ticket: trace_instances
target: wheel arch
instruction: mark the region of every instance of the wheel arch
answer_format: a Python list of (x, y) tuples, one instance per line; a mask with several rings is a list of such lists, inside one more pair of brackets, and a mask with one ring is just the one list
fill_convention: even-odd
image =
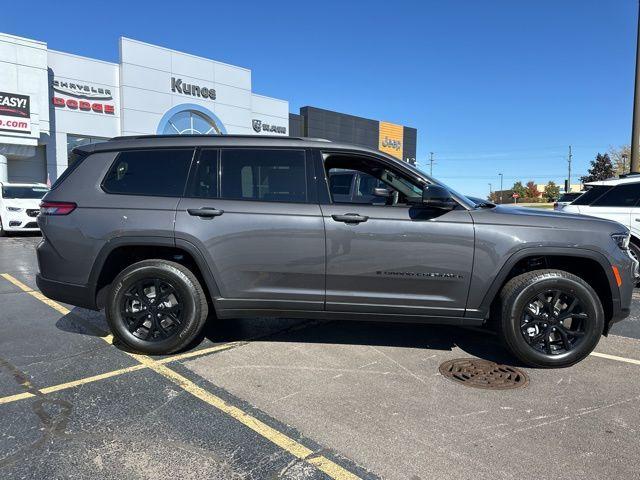
[(577, 248), (535, 248), (531, 247), (520, 250), (511, 255), (503, 265), (486, 292), (478, 309), (480, 315), (487, 319), (493, 307), (499, 299), (501, 289), (512, 278), (522, 273), (529, 271), (546, 268), (553, 268), (570, 272), (582, 278), (594, 288), (602, 303), (605, 311), (606, 325), (612, 317), (614, 309), (620, 305), (620, 295), (611, 265), (605, 256), (599, 252), (593, 250)]
[(108, 288), (117, 274), (129, 265), (135, 262), (154, 258), (167, 259), (187, 266), (196, 276), (201, 283), (211, 303), (215, 305), (214, 300), (220, 297), (220, 291), (216, 281), (203, 255), (196, 246), (186, 240), (176, 240), (170, 237), (158, 237), (129, 236), (113, 238), (103, 246), (96, 258), (89, 277), (89, 284), (94, 287), (95, 304), (98, 309), (103, 308)]

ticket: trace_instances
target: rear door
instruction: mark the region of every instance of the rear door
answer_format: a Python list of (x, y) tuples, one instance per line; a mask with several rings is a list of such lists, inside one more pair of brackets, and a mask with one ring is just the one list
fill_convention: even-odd
[(179, 203), (176, 218), (176, 238), (187, 240), (198, 246), (207, 259), (222, 297), (215, 304), (221, 309), (323, 310), (324, 305), (325, 245), (323, 222), (316, 196), (311, 164), (305, 149), (270, 149), (224, 148), (220, 149), (201, 149), (192, 168), (186, 195)]
[(625, 183), (614, 186), (605, 192), (591, 203), (582, 213), (597, 217), (616, 221), (628, 228), (632, 228), (632, 214), (636, 209), (634, 208), (640, 199), (640, 183)]

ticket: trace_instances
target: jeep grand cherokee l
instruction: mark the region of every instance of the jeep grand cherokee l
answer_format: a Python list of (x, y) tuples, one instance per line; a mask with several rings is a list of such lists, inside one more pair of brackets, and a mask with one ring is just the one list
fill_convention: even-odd
[[(435, 323), (451, 325), (494, 326), (510, 351), (524, 363), (545, 368), (571, 365), (589, 354), (612, 323), (627, 316), (632, 295), (634, 262), (628, 252), (629, 230), (615, 222), (582, 216), (474, 203), (414, 167), (377, 151), (351, 145), (301, 138), (242, 136), (142, 136), (121, 138), (75, 149), (78, 159), (45, 196), (38, 221), (44, 237), (37, 250), (39, 264), (38, 287), (50, 298), (92, 309), (104, 309), (113, 334), (128, 347), (143, 353), (164, 354), (186, 348), (208, 320), (261, 316)], [(341, 182), (331, 181), (339, 172), (360, 172), (371, 189), (356, 201), (334, 190)]]

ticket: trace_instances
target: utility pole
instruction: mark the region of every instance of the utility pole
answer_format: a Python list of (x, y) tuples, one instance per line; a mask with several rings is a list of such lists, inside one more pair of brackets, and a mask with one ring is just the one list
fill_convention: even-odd
[(489, 187), (490, 194), (494, 193), (492, 191), (492, 183), (488, 182), (490, 183), (488, 183)]
[(636, 57), (635, 80), (633, 116), (632, 129), (631, 150), (630, 173), (640, 172), (640, 2), (639, 4), (638, 23), (637, 34)]
[(568, 179), (567, 188), (565, 189), (567, 193), (571, 191), (571, 172), (572, 152), (572, 148), (570, 144), (569, 148), (568, 161)]
[(503, 202), (503, 174), (501, 173), (499, 173), (500, 181), (500, 198), (499, 203), (502, 204)]
[(430, 152), (430, 160), (429, 158), (430, 166), (430, 176), (433, 176), (433, 168), (434, 160), (433, 158), (434, 152)]

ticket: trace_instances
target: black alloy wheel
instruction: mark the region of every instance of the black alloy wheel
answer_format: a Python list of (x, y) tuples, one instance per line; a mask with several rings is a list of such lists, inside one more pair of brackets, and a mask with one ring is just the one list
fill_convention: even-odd
[(121, 301), (121, 315), (126, 321), (129, 332), (139, 339), (152, 342), (166, 339), (178, 333), (183, 322), (182, 314), (183, 303), (180, 295), (174, 286), (169, 282), (159, 278), (145, 278), (134, 283), (124, 294)]
[(556, 355), (568, 352), (577, 347), (585, 334), (585, 327), (589, 319), (579, 299), (573, 294), (557, 289), (550, 289), (536, 295), (527, 302), (522, 316), (520, 328), (522, 335), (529, 345), (540, 352), (550, 355)]

